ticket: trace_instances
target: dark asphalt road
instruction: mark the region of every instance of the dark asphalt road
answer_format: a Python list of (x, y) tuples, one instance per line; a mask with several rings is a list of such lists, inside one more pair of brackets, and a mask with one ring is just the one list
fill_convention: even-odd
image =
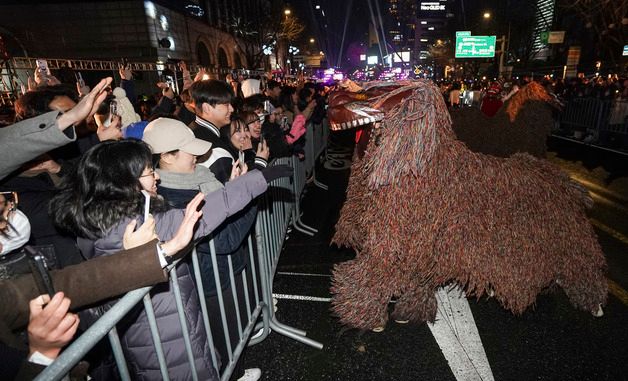
[[(609, 279), (620, 287), (609, 295), (604, 317), (596, 318), (587, 313), (575, 310), (561, 291), (540, 295), (536, 305), (521, 316), (514, 316), (490, 299), (468, 300), (495, 380), (628, 380), (628, 300), (620, 300), (621, 292), (628, 289), (628, 158), (550, 138), (550, 159), (592, 190), (596, 204), (591, 214), (609, 265)], [(324, 349), (316, 350), (274, 333), (263, 342), (248, 349), (245, 361), (246, 367), (260, 367), (263, 371), (262, 380), (455, 380), (454, 375), (427, 325), (400, 324), (390, 323), (382, 333), (364, 332), (344, 329), (330, 314), (328, 302), (279, 299), (277, 315), (280, 321), (307, 331), (308, 336), (323, 343)], [(330, 170), (325, 168), (342, 168), (351, 155), (350, 150), (335, 150), (335, 160), (321, 164), (320, 179), (330, 187), (327, 192), (312, 186), (304, 199), (304, 221), (320, 231), (314, 238), (293, 231), (284, 247), (274, 287), (274, 293), (329, 298), (329, 274), (333, 264), (352, 258), (353, 252), (328, 245), (343, 199), (349, 173), (348, 169)], [(319, 275), (295, 275), (291, 273)]]

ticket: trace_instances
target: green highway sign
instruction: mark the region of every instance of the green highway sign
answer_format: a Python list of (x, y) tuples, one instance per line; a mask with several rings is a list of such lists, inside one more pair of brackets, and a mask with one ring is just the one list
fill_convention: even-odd
[(496, 36), (480, 36), (456, 35), (455, 58), (490, 58), (495, 56), (495, 50)]

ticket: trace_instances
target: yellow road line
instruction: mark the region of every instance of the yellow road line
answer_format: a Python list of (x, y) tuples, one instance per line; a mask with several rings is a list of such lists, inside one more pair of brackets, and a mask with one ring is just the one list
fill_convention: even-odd
[(627, 245), (628, 245), (628, 237), (627, 237), (618, 231), (610, 227), (595, 219), (590, 218), (590, 221), (593, 225), (606, 233), (610, 235), (614, 238)]
[(628, 292), (615, 282), (609, 279), (608, 280), (608, 289), (610, 294), (611, 294), (620, 300), (623, 304), (628, 306)]
[[(623, 304), (628, 306), (628, 292), (624, 289), (618, 284), (612, 280), (608, 278), (608, 287), (609, 293), (619, 299)], [(590, 219), (591, 223), (598, 228), (623, 243), (628, 245), (628, 237), (613, 229), (594, 219)]]

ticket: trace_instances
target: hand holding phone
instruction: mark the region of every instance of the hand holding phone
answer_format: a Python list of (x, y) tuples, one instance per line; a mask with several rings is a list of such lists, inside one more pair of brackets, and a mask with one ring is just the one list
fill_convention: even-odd
[(245, 157), (244, 152), (243, 150), (239, 150), (238, 155), (238, 160), (241, 171), (243, 171), (245, 166), (246, 166), (245, 161)]
[(85, 87), (85, 83), (82, 76), (80, 72), (76, 72), (75, 75), (77, 82), (81, 88)]
[(150, 202), (151, 196), (149, 192), (145, 190), (143, 190), (141, 191), (145, 198), (144, 211), (144, 221), (148, 220), (150, 213)]
[(36, 60), (37, 70), (44, 76), (49, 76), (52, 74), (51, 73), (46, 60), (44, 59), (38, 59)]
[(114, 99), (110, 102), (109, 109), (109, 113), (106, 119), (103, 123), (103, 127), (108, 128), (112, 123), (113, 117), (117, 115), (118, 115), (117, 101)]
[(40, 294), (48, 294), (51, 298), (56, 294), (54, 287), (44, 255), (36, 249), (29, 245), (25, 245), (24, 249), (28, 255), (29, 259), (29, 264)]

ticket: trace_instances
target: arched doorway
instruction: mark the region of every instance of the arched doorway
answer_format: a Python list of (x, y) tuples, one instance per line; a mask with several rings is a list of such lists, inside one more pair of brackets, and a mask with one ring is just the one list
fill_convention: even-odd
[(243, 68), (243, 67), (240, 54), (238, 53), (234, 53), (234, 63), (235, 69), (239, 69)]
[(229, 68), (229, 64), (226, 52), (225, 51), (222, 47), (219, 47), (217, 52), (218, 60), (218, 64), (220, 68)]
[(208, 67), (212, 66), (211, 59), (209, 52), (209, 51), (206, 46), (202, 41), (198, 41), (197, 44), (196, 48), (197, 54), (197, 59), (200, 66), (204, 67)]

